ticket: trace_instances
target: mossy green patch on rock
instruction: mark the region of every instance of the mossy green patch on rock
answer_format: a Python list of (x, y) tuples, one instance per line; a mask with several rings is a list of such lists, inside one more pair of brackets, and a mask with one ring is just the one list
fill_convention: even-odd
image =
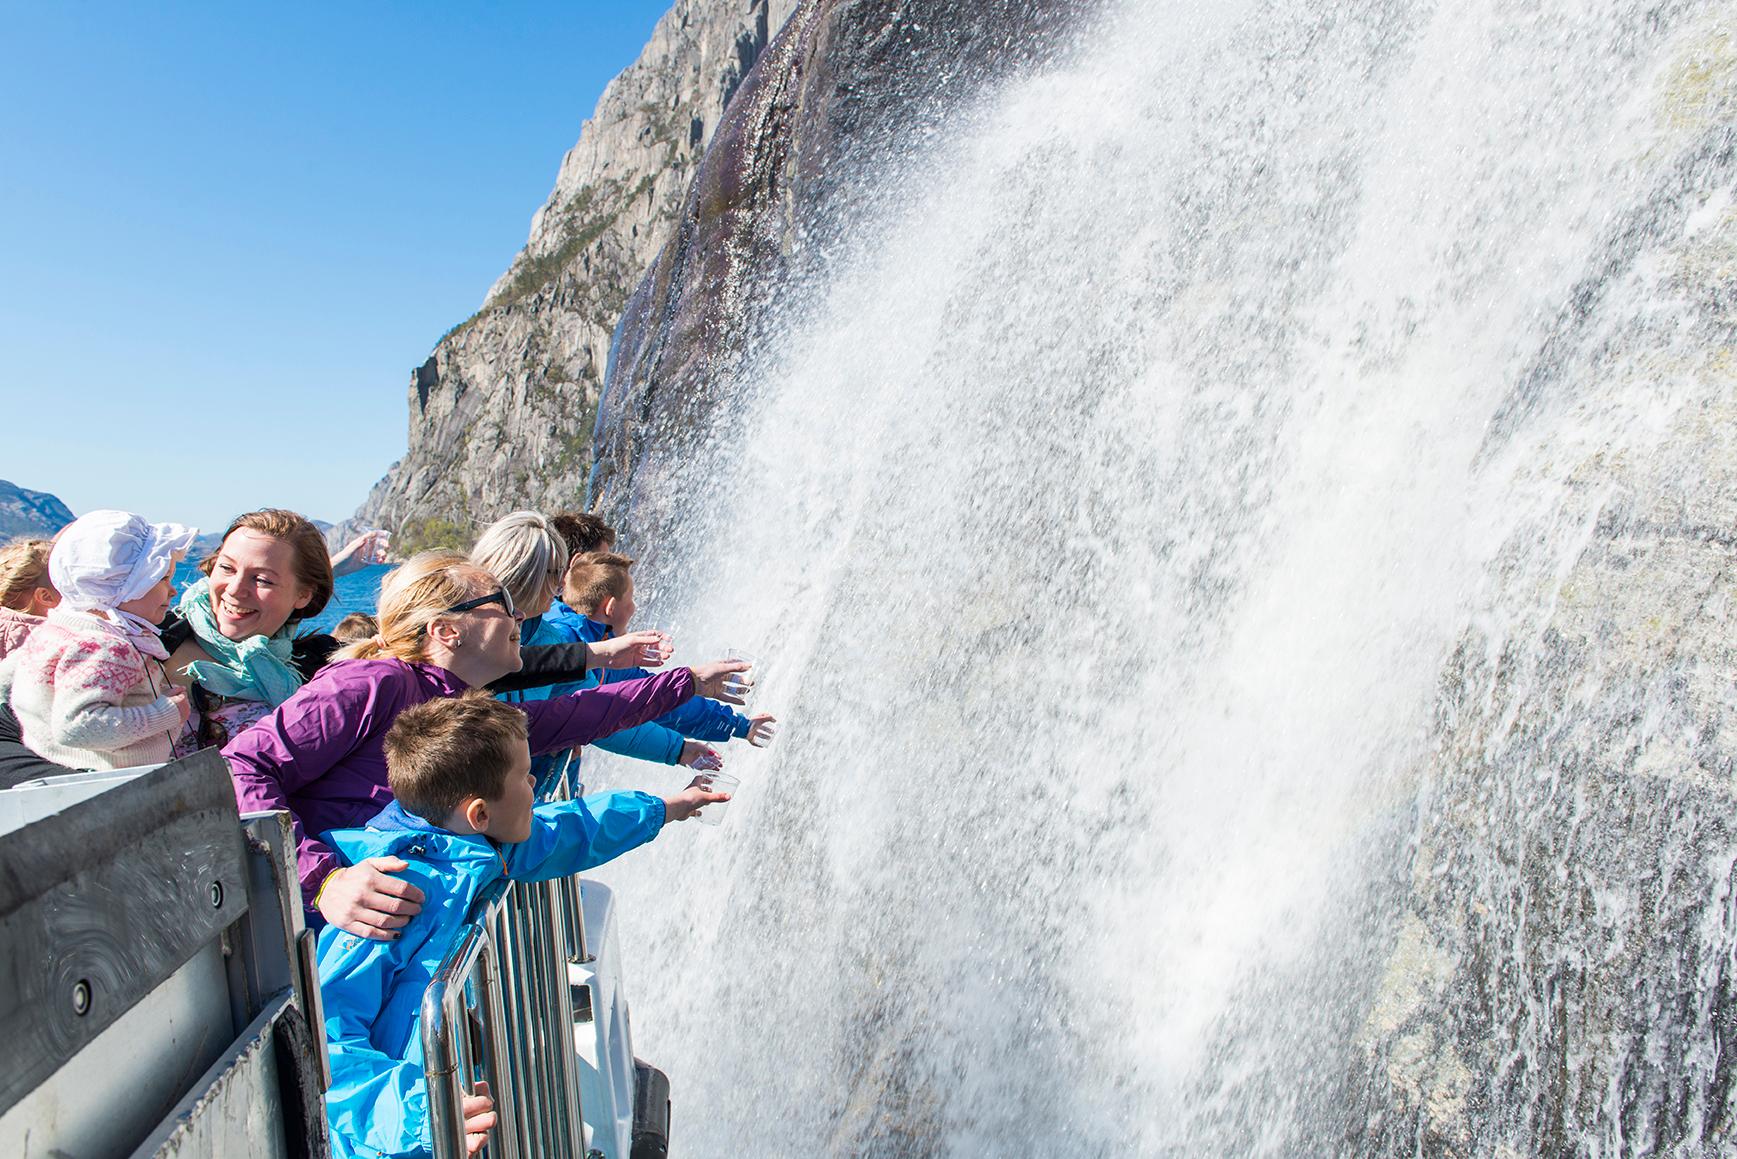
[(437, 517), (411, 520), (402, 526), (395, 537), (394, 549), (405, 556), (428, 550), (468, 550), (476, 534), (472, 526)]

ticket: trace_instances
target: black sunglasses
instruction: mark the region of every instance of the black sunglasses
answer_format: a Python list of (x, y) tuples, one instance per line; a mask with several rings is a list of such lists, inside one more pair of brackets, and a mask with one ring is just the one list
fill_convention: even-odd
[(459, 603), (444, 609), (445, 613), (454, 613), (477, 609), (492, 603), (499, 603), (509, 616), (517, 617), (518, 613), (509, 593), (504, 589), (489, 594)]

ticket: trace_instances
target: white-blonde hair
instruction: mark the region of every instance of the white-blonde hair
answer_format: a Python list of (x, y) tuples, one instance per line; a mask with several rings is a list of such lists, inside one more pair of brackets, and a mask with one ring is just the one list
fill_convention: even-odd
[(546, 517), (536, 511), (522, 510), (508, 514), (485, 529), (472, 549), (470, 561), (495, 576), (519, 607), (536, 608), (549, 593), (567, 569), (569, 554), (566, 542)]

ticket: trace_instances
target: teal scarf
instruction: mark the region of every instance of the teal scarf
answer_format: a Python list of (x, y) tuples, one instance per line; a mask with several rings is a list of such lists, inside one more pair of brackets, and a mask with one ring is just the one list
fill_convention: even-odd
[(275, 706), (285, 701), (304, 683), (300, 674), (289, 662), (292, 646), (289, 624), (270, 637), (255, 635), (238, 642), (222, 636), (212, 612), (209, 579), (202, 578), (182, 595), (177, 610), (191, 627), (200, 645), (213, 659), (191, 663), (187, 670), (194, 682), (215, 695), (266, 702)]

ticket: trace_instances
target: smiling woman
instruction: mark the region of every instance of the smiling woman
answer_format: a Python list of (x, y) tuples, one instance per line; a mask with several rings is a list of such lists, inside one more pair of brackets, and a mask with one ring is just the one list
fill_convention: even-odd
[(335, 644), (328, 636), (293, 637), (298, 622), (323, 610), (333, 591), (333, 571), (323, 536), (316, 526), (299, 514), (280, 508), (245, 513), (231, 522), (216, 552), (199, 566), (204, 575), (181, 596), (177, 619), (164, 626), (171, 680), (191, 689), (194, 711), (177, 743), (177, 755), (220, 744), (288, 698), (328, 659)]

